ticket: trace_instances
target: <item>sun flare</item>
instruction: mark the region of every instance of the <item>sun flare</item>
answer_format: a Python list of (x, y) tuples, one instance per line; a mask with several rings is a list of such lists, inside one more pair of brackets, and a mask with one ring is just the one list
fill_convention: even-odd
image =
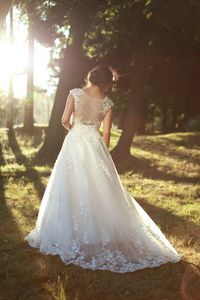
[[(0, 42), (0, 89), (7, 93), (9, 85), (9, 81), (12, 75), (13, 81), (14, 96), (20, 98), (26, 96), (26, 84), (28, 60), (28, 51), (27, 30), (25, 24), (15, 21), (14, 30), (14, 40), (13, 44), (10, 44), (9, 39), (9, 33), (8, 31)], [(35, 41), (34, 50), (34, 85), (42, 87), (47, 88), (50, 75), (48, 65), (50, 57), (50, 53), (48, 48), (44, 47)]]

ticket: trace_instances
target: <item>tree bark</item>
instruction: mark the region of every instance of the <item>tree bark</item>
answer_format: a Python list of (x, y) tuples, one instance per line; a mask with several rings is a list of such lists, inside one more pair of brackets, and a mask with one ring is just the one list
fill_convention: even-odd
[(139, 122), (144, 118), (143, 113), (146, 109), (142, 109), (144, 102), (143, 104), (144, 99), (143, 94), (144, 87), (146, 74), (146, 65), (147, 59), (146, 44), (146, 40), (142, 39), (139, 45), (136, 50), (135, 56), (135, 60), (134, 73), (132, 78), (131, 87), (131, 94), (129, 99), (127, 112), (121, 136), (117, 145), (111, 152), (112, 157), (116, 161), (123, 158), (130, 156), (130, 150), (133, 138), (137, 131)]
[[(13, 99), (14, 95), (13, 94), (13, 74), (11, 73), (9, 77), (9, 98), (10, 104), (9, 117), (8, 124), (7, 124), (10, 129), (13, 127)], [(10, 30), (9, 35), (10, 43), (10, 47), (13, 47), (14, 39), (13, 22), (13, 9), (11, 6), (10, 11)], [(13, 55), (13, 53), (10, 54)]]
[(120, 113), (119, 118), (118, 129), (123, 129), (123, 127), (125, 120), (126, 115), (126, 111), (124, 108)]
[(148, 58), (148, 44), (149, 38), (151, 31), (151, 23), (145, 19), (141, 9), (141, 17), (140, 26), (138, 32), (138, 42), (135, 47), (134, 56), (134, 67), (133, 74), (131, 82), (131, 87), (130, 100), (129, 98), (127, 113), (123, 128), (122, 133), (119, 140), (117, 145), (111, 152), (113, 159), (116, 163), (125, 158), (131, 157), (130, 149), (132, 144), (133, 138), (137, 132), (139, 123), (144, 119), (145, 104), (145, 100), (143, 95), (145, 82), (146, 78), (146, 74)]
[(139, 121), (138, 124), (137, 132), (135, 132), (139, 135), (144, 135), (146, 130), (146, 126), (147, 112), (147, 98), (143, 97), (142, 96), (141, 107), (141, 111), (140, 116), (141, 116)]
[(168, 111), (169, 97), (168, 99), (169, 95), (167, 95), (167, 96), (163, 98), (162, 103), (162, 119), (161, 121), (162, 133), (167, 133), (168, 131)]

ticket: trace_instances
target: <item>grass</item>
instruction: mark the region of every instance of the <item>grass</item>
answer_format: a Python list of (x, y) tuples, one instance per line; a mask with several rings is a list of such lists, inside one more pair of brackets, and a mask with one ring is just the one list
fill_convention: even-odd
[[(132, 158), (121, 162), (117, 166), (122, 182), (126, 188), (153, 219), (177, 250), (183, 254), (183, 260), (177, 264), (170, 263), (153, 268), (148, 268), (131, 273), (120, 274), (107, 271), (100, 271), (84, 270), (76, 266), (63, 264), (58, 256), (43, 255), (28, 246), (24, 240), (25, 235), (32, 229), (35, 223), (41, 199), (51, 171), (52, 165), (34, 165), (33, 157), (44, 139), (45, 128), (36, 128), (34, 138), (27, 136), (18, 128), (11, 134), (5, 129), (0, 130), (0, 245), (0, 300), (28, 299), (45, 300), (51, 299), (68, 300), (134, 300), (160, 300), (199, 299), (200, 291), (200, 199), (200, 133), (177, 133), (165, 135), (149, 136), (139, 136), (134, 139), (131, 151)], [(113, 130), (110, 145), (110, 150), (116, 144), (120, 134), (119, 130)]]

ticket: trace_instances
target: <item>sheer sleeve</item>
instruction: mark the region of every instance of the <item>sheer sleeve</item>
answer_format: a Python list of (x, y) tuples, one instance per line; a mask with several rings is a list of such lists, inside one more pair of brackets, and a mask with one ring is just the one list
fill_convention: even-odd
[(70, 94), (73, 96), (74, 100), (74, 106), (75, 110), (76, 110), (79, 100), (80, 93), (80, 89), (76, 88), (74, 88), (70, 90), (69, 93)]
[(111, 99), (107, 97), (104, 103), (104, 108), (103, 106), (104, 114), (105, 115), (110, 108), (113, 107), (114, 104)]

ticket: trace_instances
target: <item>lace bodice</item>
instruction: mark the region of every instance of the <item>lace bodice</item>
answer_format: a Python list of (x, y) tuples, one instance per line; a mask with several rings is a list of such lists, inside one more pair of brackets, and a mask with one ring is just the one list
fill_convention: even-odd
[(105, 97), (105, 98), (101, 100), (88, 95), (80, 88), (75, 88), (70, 90), (70, 94), (73, 96), (74, 100), (74, 111), (72, 117), (72, 123), (77, 123), (90, 124), (94, 125), (98, 128), (99, 128), (104, 117), (107, 112), (113, 105), (113, 101), (106, 96)]

